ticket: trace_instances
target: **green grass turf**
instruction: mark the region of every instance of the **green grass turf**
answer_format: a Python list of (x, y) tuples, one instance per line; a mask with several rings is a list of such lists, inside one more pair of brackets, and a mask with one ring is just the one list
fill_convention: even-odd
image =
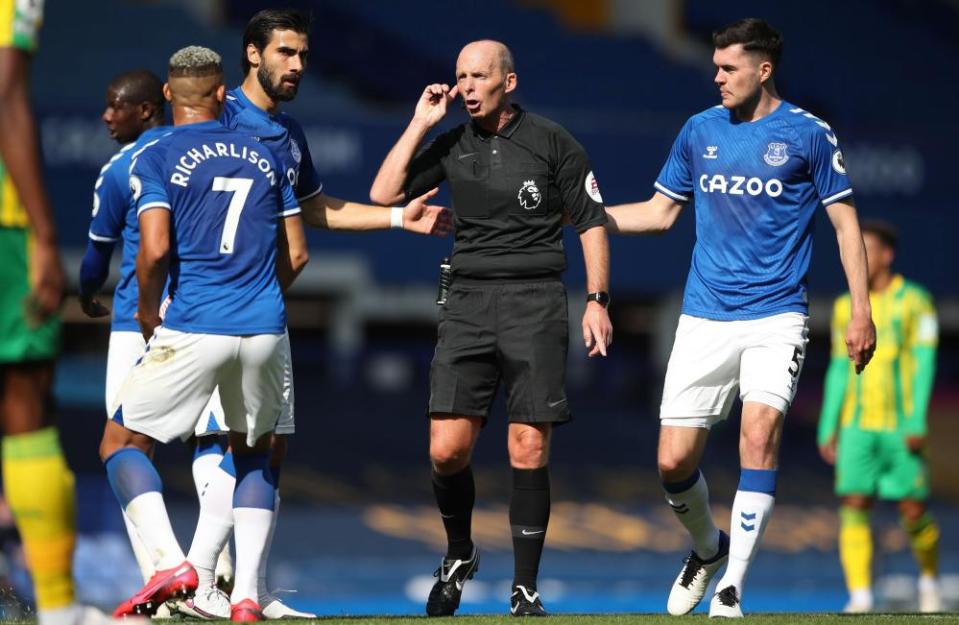
[[(959, 623), (959, 615), (872, 614), (868, 615), (812, 614), (790, 614), (749, 614), (743, 625), (849, 625), (868, 624), (891, 625), (929, 623)], [(704, 625), (718, 622), (709, 620), (705, 614), (681, 617), (673, 617), (661, 614), (618, 614), (614, 615), (564, 615), (550, 616), (544, 625), (681, 625), (693, 623)], [(461, 616), (453, 618), (429, 619), (422, 617), (365, 617), (320, 619), (324, 623), (343, 623), (347, 625), (394, 625), (435, 623), (439, 625), (490, 625), (516, 622), (505, 614), (492, 616)], [(536, 623), (540, 619), (523, 619), (519, 622)]]
[[(959, 623), (959, 614), (920, 615), (916, 614), (873, 614), (863, 615), (791, 613), (761, 614), (748, 614), (744, 625), (906, 625)], [(324, 625), (407, 625), (497, 625), (505, 623), (540, 623), (539, 619), (513, 619), (504, 614), (481, 616), (460, 616), (449, 618), (433, 618), (404, 616), (392, 617), (323, 617), (315, 621), (307, 620), (283, 620), (284, 625), (304, 625), (308, 623), (320, 623)], [(704, 625), (723, 621), (710, 621), (705, 614), (677, 617), (659, 614), (571, 615), (553, 615), (541, 622), (545, 625), (683, 625), (693, 623)], [(5, 620), (4, 625), (35, 625), (36, 620)], [(194, 623), (229, 623), (229, 621), (190, 621)], [(177, 622), (184, 622), (179, 619), (170, 619)], [(165, 621), (153, 621), (160, 624)]]

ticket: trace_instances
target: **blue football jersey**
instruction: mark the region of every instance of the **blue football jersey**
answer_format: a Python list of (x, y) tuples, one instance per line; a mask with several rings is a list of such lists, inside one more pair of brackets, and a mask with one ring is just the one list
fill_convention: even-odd
[(135, 264), (139, 241), (139, 227), (136, 210), (129, 183), (129, 171), (132, 155), (145, 144), (169, 132), (170, 128), (162, 126), (146, 130), (135, 142), (125, 145), (103, 167), (95, 184), (92, 216), (89, 234), (90, 240), (106, 243), (116, 243), (122, 239), (120, 274), (114, 293), (111, 330), (116, 331), (141, 331), (134, 317), (137, 307), (137, 285), (135, 273)]
[(147, 143), (133, 154), (130, 182), (139, 215), (148, 210), (170, 210), (171, 216), (170, 292), (173, 296), (162, 325), (178, 331), (239, 336), (284, 333), (286, 322), (286, 312), (276, 272), (277, 229), (280, 219), (300, 212), (288, 180), (273, 153), (247, 135), (226, 128), (214, 121), (177, 127), (173, 132)]
[(786, 312), (807, 313), (807, 276), (811, 254), (815, 209), (853, 195), (836, 135), (827, 123), (784, 100), (775, 111), (755, 122), (742, 122), (720, 105), (693, 116), (684, 124), (656, 181), (655, 190), (681, 202), (694, 201), (697, 237), (685, 290), (683, 313), (715, 320), (755, 319)]
[(287, 178), (293, 186), (296, 199), (301, 202), (322, 192), (322, 185), (315, 170), (307, 141), (302, 129), (294, 119), (283, 113), (272, 115), (255, 105), (246, 97), (241, 88), (237, 87), (227, 93), (220, 121), (224, 126), (249, 135), (269, 148), (280, 161)]

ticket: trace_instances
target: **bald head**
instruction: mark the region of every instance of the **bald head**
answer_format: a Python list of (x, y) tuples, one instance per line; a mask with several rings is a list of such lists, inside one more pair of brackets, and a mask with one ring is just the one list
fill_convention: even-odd
[[(174, 119), (177, 124), (184, 123), (184, 117), (201, 117), (212, 119), (218, 116), (223, 98), (224, 90), (222, 61), (220, 55), (210, 49), (198, 46), (189, 46), (178, 51), (170, 58), (168, 66), (168, 82), (164, 89), (164, 93), (174, 106)], [(191, 121), (202, 121), (197, 118)]]
[(497, 67), (503, 75), (516, 72), (512, 53), (506, 45), (501, 42), (494, 40), (485, 39), (472, 42), (468, 44), (461, 50), (457, 63), (458, 67), (461, 59), (468, 58), (475, 61), (482, 59), (483, 63)]
[(462, 98), (466, 111), (474, 121), (491, 132), (496, 131), (505, 125), (513, 114), (513, 108), (510, 102), (510, 93), (515, 90), (517, 83), (512, 54), (503, 43), (492, 40), (479, 40), (467, 44), (460, 53), (456, 62), (457, 94)]

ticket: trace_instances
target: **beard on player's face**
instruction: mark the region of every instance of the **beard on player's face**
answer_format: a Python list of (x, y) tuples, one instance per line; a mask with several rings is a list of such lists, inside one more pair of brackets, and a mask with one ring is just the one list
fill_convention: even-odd
[(298, 73), (292, 73), (283, 74), (282, 71), (275, 71), (264, 61), (257, 70), (257, 78), (259, 83), (268, 97), (275, 101), (292, 101), (296, 96), (298, 89), (298, 84), (301, 77)]

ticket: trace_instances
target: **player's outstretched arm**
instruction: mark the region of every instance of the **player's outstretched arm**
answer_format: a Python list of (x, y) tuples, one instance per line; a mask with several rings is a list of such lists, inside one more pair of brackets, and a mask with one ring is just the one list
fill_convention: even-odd
[(849, 359), (855, 363), (857, 375), (863, 370), (872, 357), (876, 344), (876, 330), (871, 315), (871, 307), (869, 299), (865, 248), (854, 203), (840, 201), (829, 204), (825, 209), (836, 231), (841, 261), (846, 277), (851, 298), (851, 317), (846, 330), (846, 343)]
[(443, 207), (428, 204), (427, 201), (437, 193), (436, 188), (410, 201), (406, 207), (399, 208), (369, 205), (320, 194), (303, 202), (301, 206), (303, 218), (310, 226), (332, 230), (361, 231), (400, 228), (407, 231), (420, 234), (428, 234), (441, 237), (445, 236), (451, 231), (452, 221), (448, 210)]
[(137, 317), (145, 340), (149, 341), (155, 330), (161, 323), (161, 300), (167, 276), (170, 245), (170, 214), (168, 210), (157, 208), (143, 211), (139, 216), (140, 236), (140, 244), (137, 256), (136, 267), (138, 286), (138, 308)]
[[(580, 234), (580, 238), (584, 256), (588, 292), (609, 291), (609, 249), (606, 229), (602, 226), (596, 226), (586, 230)], [(600, 355), (605, 357), (612, 342), (613, 330), (607, 309), (595, 301), (589, 301), (582, 322), (584, 341), (590, 358)]]
[(277, 233), (277, 275), (281, 290), (285, 293), (309, 261), (309, 254), (301, 215), (291, 215), (283, 219)]
[(615, 234), (657, 234), (669, 230), (676, 221), (682, 209), (684, 204), (656, 191), (648, 201), (606, 207), (606, 211), (609, 218), (606, 227), (609, 232)]
[(429, 132), (446, 114), (448, 106), (456, 97), (457, 87), (450, 88), (447, 84), (431, 84), (426, 87), (417, 103), (412, 120), (397, 142), (387, 155), (377, 174), (370, 191), (370, 201), (380, 205), (393, 205), (404, 201), (404, 185), (407, 179), (411, 163), (418, 147)]
[(30, 105), (29, 90), (29, 56), (26, 52), (12, 48), (0, 48), (0, 154), (29, 220), (34, 238), (30, 259), (31, 293), (25, 304), (27, 317), (31, 322), (39, 324), (59, 309), (64, 296), (64, 277), (57, 242), (57, 233), (52, 209), (43, 184), (35, 121)]

